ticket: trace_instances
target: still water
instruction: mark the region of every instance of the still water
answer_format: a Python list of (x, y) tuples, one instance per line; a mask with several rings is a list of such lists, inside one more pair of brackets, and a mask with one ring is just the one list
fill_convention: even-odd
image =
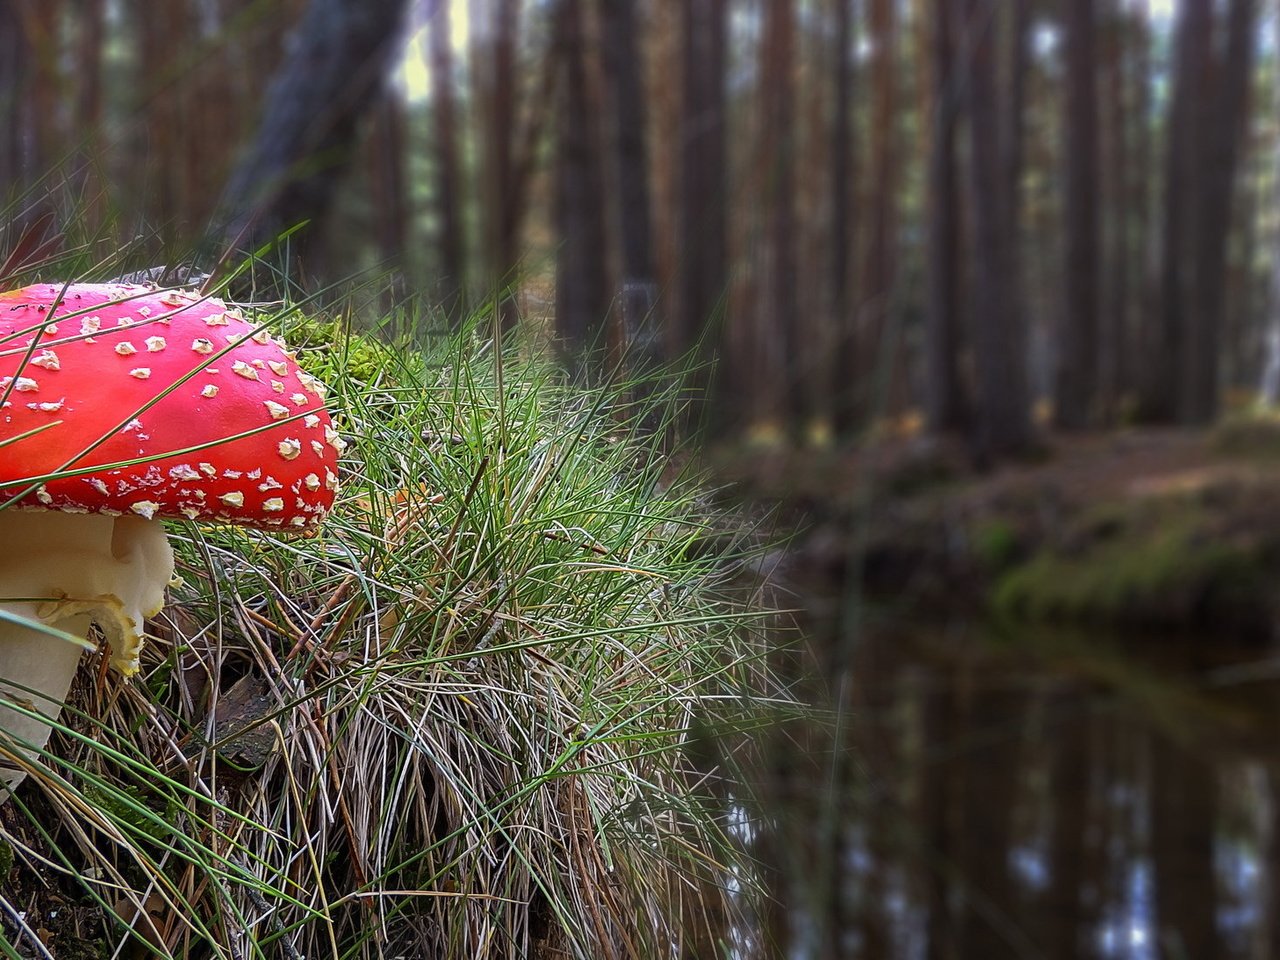
[[(1018, 628), (999, 630), (971, 625), (905, 629), (882, 625), (860, 628), (844, 665), (829, 671), (810, 699), (834, 708), (819, 721), (781, 723), (761, 785), (763, 816), (753, 842), (779, 903), (761, 920), (756, 952), (764, 956), (904, 960), (998, 960), (1002, 958), (1085, 958), (1089, 960), (1220, 960), (1280, 958), (1280, 652), (1238, 648), (1213, 637), (1135, 638)], [(832, 648), (819, 623), (811, 637), (813, 651)]]

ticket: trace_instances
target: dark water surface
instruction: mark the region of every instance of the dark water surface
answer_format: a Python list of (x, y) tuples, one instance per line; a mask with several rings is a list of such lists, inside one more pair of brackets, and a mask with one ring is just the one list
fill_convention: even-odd
[(762, 923), (767, 955), (916, 960), (997, 960), (1001, 958), (1105, 958), (1109, 960), (1280, 958), (1280, 651), (1234, 648), (1213, 637), (1140, 639), (1023, 628), (1001, 630), (972, 626), (920, 628), (863, 627), (850, 647), (849, 668), (836, 670), (825, 691), (830, 700), (845, 697), (842, 725), (812, 724), (780, 731), (764, 788), (767, 810), (785, 811), (757, 844), (783, 902)]

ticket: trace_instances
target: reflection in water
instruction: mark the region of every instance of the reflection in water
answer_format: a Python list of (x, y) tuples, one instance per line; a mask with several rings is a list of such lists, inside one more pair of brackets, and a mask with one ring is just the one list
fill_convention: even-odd
[(847, 727), (816, 723), (779, 728), (763, 790), (762, 809), (782, 813), (753, 839), (782, 902), (762, 922), (761, 939), (778, 946), (757, 956), (907, 960), (995, 960), (1017, 958), (1108, 960), (1280, 958), (1280, 677), (1258, 665), (1259, 650), (1231, 653), (1204, 641), (1110, 643), (1062, 634), (993, 638), (975, 629), (948, 634), (871, 631), (854, 646), (854, 661), (827, 688), (809, 690), (816, 702), (843, 702)]

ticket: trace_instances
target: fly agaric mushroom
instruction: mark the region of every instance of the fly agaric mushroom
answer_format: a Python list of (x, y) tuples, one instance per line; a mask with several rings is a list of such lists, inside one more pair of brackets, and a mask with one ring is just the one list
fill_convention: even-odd
[[(160, 521), (175, 518), (307, 532), (316, 528), (334, 500), (341, 442), (324, 405), (322, 388), (279, 342), (219, 300), (179, 291), (124, 284), (43, 285), (0, 293), (0, 698), (42, 713), (46, 721), (0, 705), (0, 730), (28, 755), (44, 746), (66, 696), (83, 648), (56, 636), (56, 630), (84, 638), (95, 623), (111, 648), (111, 664), (125, 677), (137, 672), (144, 619), (158, 613), (173, 572), (173, 555)], [(0, 780), (10, 794), (25, 774), (1, 763)], [(55, 632), (24, 625), (41, 622)]]

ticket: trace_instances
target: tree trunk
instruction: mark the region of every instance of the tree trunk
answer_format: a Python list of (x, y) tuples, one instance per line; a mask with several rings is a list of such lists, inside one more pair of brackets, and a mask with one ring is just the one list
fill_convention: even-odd
[(27, 184), (27, 166), (24, 147), (27, 124), (26, 93), (29, 77), (30, 52), (24, 36), (21, 18), (20, 0), (0, 0), (0, 191), (0, 206), (22, 194)]
[(649, 192), (646, 138), (646, 105), (641, 73), (642, 65), (636, 42), (635, 0), (600, 0), (599, 8), (604, 47), (604, 64), (614, 119), (612, 138), (617, 173), (620, 248), (624, 282), (652, 283), (654, 277), (652, 229)]
[(1228, 9), (1225, 42), (1215, 57), (1214, 3), (1210, 0), (1185, 0), (1177, 31), (1176, 77), (1169, 125), (1161, 295), (1164, 349), (1157, 357), (1156, 376), (1149, 392), (1148, 414), (1155, 419), (1206, 424), (1216, 416), (1218, 405), (1218, 367), (1232, 196), (1247, 99), (1253, 48), (1254, 0), (1232, 0)]
[[(221, 236), (226, 246), (251, 253), (302, 222), (311, 224), (287, 242), (294, 255), (270, 254), (267, 260), (281, 270), (309, 270), (319, 232), (315, 227), (329, 209), (337, 183), (353, 157), (359, 120), (379, 95), (407, 0), (311, 0), (294, 36), (287, 56), (268, 89), (259, 129), (249, 149), (232, 174), (222, 197)], [(258, 271), (254, 276), (260, 290), (281, 291), (287, 274)]]
[(493, 36), (488, 39), (488, 50), (482, 45), (474, 47), (471, 54), (480, 76), (476, 85), (482, 93), (482, 131), (478, 142), (483, 144), (481, 201), (485, 225), (484, 252), (488, 267), (489, 293), (496, 298), (500, 330), (505, 332), (514, 328), (517, 320), (516, 290), (519, 259), (518, 241), (520, 212), (516, 196), (517, 85), (516, 41), (522, 25), (523, 0), (496, 0), (496, 8), (489, 17)]
[(439, 2), (429, 24), (429, 59), (432, 82), (432, 100), (435, 140), (434, 205), (438, 222), (438, 231), (436, 236), (439, 303), (452, 327), (457, 328), (464, 312), (465, 254), (464, 228), (460, 210), (461, 179), (454, 82), (454, 65), (450, 20), (450, 2)]
[(857, 9), (856, 0), (834, 0), (833, 59), (834, 113), (831, 126), (831, 197), (830, 201), (831, 235), (830, 286), (832, 330), (835, 338), (835, 376), (832, 384), (833, 420), (845, 431), (851, 430), (857, 419), (856, 378), (850, 374), (859, 366), (854, 293), (850, 282), (855, 255), (855, 235), (856, 219), (853, 202), (857, 194), (857, 164), (853, 141), (855, 87), (857, 78), (854, 61)]
[(183, 110), (186, 88), (192, 78), (190, 69), (178, 69), (178, 56), (189, 37), (187, 11), (182, 3), (153, 4), (140, 0), (133, 0), (128, 6), (131, 26), (138, 42), (134, 81), (142, 122), (134, 126), (139, 139), (132, 145), (146, 174), (134, 181), (136, 191), (133, 198), (135, 229), (156, 233), (166, 249), (176, 245), (187, 224), (181, 207), (185, 158), (181, 152), (189, 120)]
[(1149, 172), (1153, 169), (1155, 149), (1151, 122), (1151, 97), (1150, 88), (1152, 30), (1149, 0), (1140, 0), (1134, 12), (1136, 23), (1133, 42), (1132, 95), (1132, 133), (1133, 175), (1130, 179), (1135, 261), (1135, 320), (1131, 338), (1124, 348), (1129, 355), (1120, 368), (1126, 373), (1123, 388), (1132, 403), (1132, 412), (1142, 416), (1148, 412), (1152, 390), (1151, 367), (1157, 364), (1162, 352), (1160, 345), (1159, 284), (1151, 269), (1159, 237), (1153, 224), (1155, 197)]
[(1203, 103), (1207, 90), (1212, 32), (1212, 0), (1184, 0), (1176, 32), (1173, 90), (1167, 127), (1163, 238), (1160, 291), (1160, 329), (1155, 331), (1150, 379), (1143, 411), (1146, 418), (1160, 422), (1175, 422), (1185, 409), (1187, 366), (1186, 355), (1190, 347), (1188, 310), (1196, 289), (1195, 274), (1198, 268), (1189, 240), (1200, 228), (1193, 194), (1203, 188), (1199, 139), (1204, 133)]
[(0, 0), (0, 121), (4, 128), (0, 135), (0, 210), (12, 199), (22, 199), (7, 217), (29, 225), (51, 211), (52, 177), (51, 163), (63, 148), (54, 122), (59, 112), (55, 109), (61, 80), (57, 32), (58, 4), (33, 0)]
[(1237, 168), (1237, 186), (1232, 192), (1232, 221), (1236, 238), (1228, 243), (1229, 256), (1228, 277), (1223, 299), (1219, 352), (1220, 392), (1253, 389), (1258, 385), (1260, 332), (1265, 328), (1263, 294), (1265, 282), (1255, 266), (1262, 261), (1258, 232), (1261, 211), (1265, 211), (1269, 194), (1270, 170), (1265, 163), (1241, 162)]
[(974, 264), (973, 338), (978, 400), (974, 438), (975, 452), (979, 461), (1026, 452), (1032, 441), (1026, 382), (1024, 331), (1015, 309), (1018, 263), (1011, 228), (1009, 183), (1002, 177), (999, 148), (999, 120), (993, 38), (988, 6), (981, 0), (965, 0), (968, 65), (967, 107), (970, 143), (970, 199)]
[[(105, 39), (105, 0), (86, 0), (78, 25), (79, 33), (76, 49), (76, 104), (74, 114), (74, 127), (78, 150), (76, 177), (80, 186), (82, 199), (81, 215), (90, 231), (101, 227), (105, 214), (107, 181), (102, 166), (102, 62)], [(0, 170), (0, 183), (5, 181)], [(0, 35), (5, 28), (0, 24)]]
[(374, 216), (375, 240), (380, 256), (380, 268), (389, 274), (390, 280), (380, 292), (382, 307), (388, 311), (407, 294), (406, 252), (413, 201), (407, 188), (405, 164), (406, 154), (406, 121), (403, 104), (398, 97), (388, 95), (383, 97), (374, 109), (373, 126), (369, 136), (367, 154)]
[[(993, 21), (988, 29), (996, 30), (1000, 8), (1005, 16), (1004, 59), (1002, 67), (997, 67), (997, 85), (1000, 89), (1004, 106), (997, 118), (999, 152), (1001, 168), (1012, 198), (1008, 210), (1015, 234), (1020, 220), (1021, 198), (1021, 185), (1024, 169), (1024, 157), (1026, 86), (1030, 11), (1029, 0), (1011, 0), (990, 14)], [(996, 35), (991, 41), (996, 44)]]
[(27, 128), (32, 141), (30, 178), (33, 183), (47, 177), (41, 193), (54, 193), (54, 169), (61, 161), (67, 145), (66, 131), (60, 121), (63, 112), (59, 109), (65, 80), (59, 30), (62, 14), (58, 0), (28, 0), (22, 7), (26, 40), (35, 56), (31, 64), (30, 85), (27, 95), (31, 102)]
[(1124, 38), (1129, 21), (1127, 13), (1118, 0), (1102, 0), (1104, 26), (1100, 72), (1102, 96), (1099, 102), (1100, 148), (1102, 191), (1102, 239), (1098, 406), (1099, 416), (1104, 423), (1113, 424), (1124, 385), (1131, 377), (1126, 368), (1130, 355), (1126, 347), (1130, 340), (1130, 280), (1135, 249), (1131, 241), (1131, 193), (1128, 186), (1131, 175), (1127, 123), (1131, 110), (1126, 72), (1126, 47)]
[(1210, 71), (1215, 83), (1211, 93), (1202, 89), (1197, 99), (1201, 104), (1199, 135), (1191, 147), (1204, 155), (1199, 161), (1202, 187), (1194, 196), (1200, 211), (1188, 246), (1195, 258), (1195, 292), (1188, 328), (1182, 420), (1198, 424), (1211, 423), (1218, 413), (1219, 373), (1228, 252), (1234, 191), (1253, 64), (1255, 0), (1232, 0), (1228, 6), (1225, 43)]
[[(997, 101), (1000, 105), (996, 121), (1003, 213), (1008, 241), (1007, 261), (1008, 309), (1020, 333), (1024, 367), (1027, 317), (1030, 292), (1023, 252), (1025, 240), (1023, 233), (1026, 127), (1027, 72), (1029, 57), (1031, 0), (1008, 0), (993, 12), (993, 30), (1003, 14), (1004, 28), (1002, 53), (997, 58)], [(1026, 393), (1028, 407), (1034, 399), (1028, 387)]]
[[(870, 235), (862, 275), (858, 328), (860, 365), (854, 369), (840, 372), (851, 379), (861, 395), (862, 416), (876, 412), (876, 382), (882, 378), (896, 399), (901, 399), (900, 367), (902, 348), (900, 332), (891, 325), (891, 314), (897, 255), (897, 197), (901, 161), (896, 130), (899, 121), (896, 75), (898, 17), (895, 0), (869, 0), (869, 34), (874, 45), (869, 72), (871, 102), (869, 200), (865, 207), (869, 220)], [(846, 436), (860, 424), (845, 415), (836, 425)]]
[(1055, 423), (1060, 429), (1077, 430), (1092, 424), (1096, 414), (1099, 364), (1099, 309), (1098, 280), (1100, 237), (1098, 214), (1098, 141), (1096, 72), (1098, 64), (1095, 48), (1096, 24), (1093, 0), (1064, 0), (1067, 72), (1066, 125), (1064, 137), (1066, 165), (1065, 182), (1065, 290), (1066, 314), (1061, 333), (1055, 395)]
[[(1268, 408), (1280, 403), (1280, 222), (1275, 222), (1271, 232), (1272, 250), (1268, 290), (1267, 319), (1262, 337), (1263, 342), (1260, 390), (1260, 403)], [(1280, 206), (1280, 140), (1272, 147), (1271, 172), (1272, 203)], [(1276, 78), (1271, 93), (1272, 110), (1280, 109), (1280, 78)], [(1280, 873), (1275, 873), (1272, 897), (1280, 904)], [(1280, 945), (1280, 914), (1276, 914), (1273, 934)], [(1273, 841), (1276, 851), (1280, 853), (1280, 835)], [(1280, 32), (1274, 35), (1275, 42), (1280, 42)], [(1280, 17), (1275, 23), (1280, 29)], [(1277, 782), (1273, 772), (1271, 781)], [(1280, 830), (1280, 820), (1276, 826)]]
[(690, 380), (696, 422), (707, 423), (708, 414), (715, 412), (716, 426), (725, 426), (728, 410), (738, 407), (740, 378), (726, 360), (717, 372), (715, 406), (705, 406), (712, 385), (711, 368), (720, 349), (722, 302), (727, 290), (727, 163), (725, 65), (728, 13), (726, 0), (686, 0), (682, 5), (682, 59), (683, 109), (681, 117), (679, 202), (677, 211), (679, 240), (678, 272), (679, 305), (676, 353), (693, 363)]
[(752, 399), (755, 422), (779, 427), (796, 426), (802, 411), (802, 384), (797, 341), (794, 188), (794, 98), (792, 88), (794, 29), (793, 0), (774, 0), (766, 6), (761, 38), (763, 118), (765, 178), (762, 200), (765, 213), (765, 234), (760, 248), (762, 256), (760, 267), (761, 293), (756, 302)]
[(615, 175), (617, 243), (621, 261), (621, 288), (618, 292), (627, 362), (642, 384), (640, 392), (644, 398), (650, 395), (643, 383), (664, 359), (661, 338), (662, 324), (658, 303), (649, 178), (646, 105), (641, 58), (636, 39), (635, 0), (602, 0), (598, 5), (602, 32), (604, 69), (612, 107), (612, 147)]
[(558, 234), (556, 261), (556, 331), (568, 361), (588, 381), (599, 382), (606, 341), (606, 323), (610, 304), (604, 212), (605, 196), (596, 117), (590, 102), (582, 0), (561, 0), (555, 12), (556, 49), (551, 54), (559, 59), (559, 71), (555, 166), (555, 218)]
[(528, 185), (540, 155), (547, 119), (555, 106), (559, 59), (549, 52), (540, 57), (538, 86), (529, 96), (528, 110), (520, 111), (522, 66), (517, 55), (517, 39), (523, 35), (523, 0), (493, 0), (487, 4), (473, 0), (471, 22), (489, 24), (487, 31), (470, 31), (475, 39), (471, 51), (478, 148), (480, 152), (480, 205), (483, 228), (481, 249), (489, 295), (493, 297), (497, 321), (502, 332), (513, 329), (518, 319), (517, 298), (519, 290), (520, 242)]
[(928, 429), (935, 433), (962, 429), (966, 423), (965, 406), (959, 371), (959, 358), (962, 342), (960, 321), (959, 218), (955, 153), (957, 103), (953, 48), (954, 14), (952, 0), (933, 0), (930, 42), (933, 129), (929, 149), (927, 179), (929, 221), (927, 231), (928, 309), (926, 335), (927, 378), (925, 391)]

